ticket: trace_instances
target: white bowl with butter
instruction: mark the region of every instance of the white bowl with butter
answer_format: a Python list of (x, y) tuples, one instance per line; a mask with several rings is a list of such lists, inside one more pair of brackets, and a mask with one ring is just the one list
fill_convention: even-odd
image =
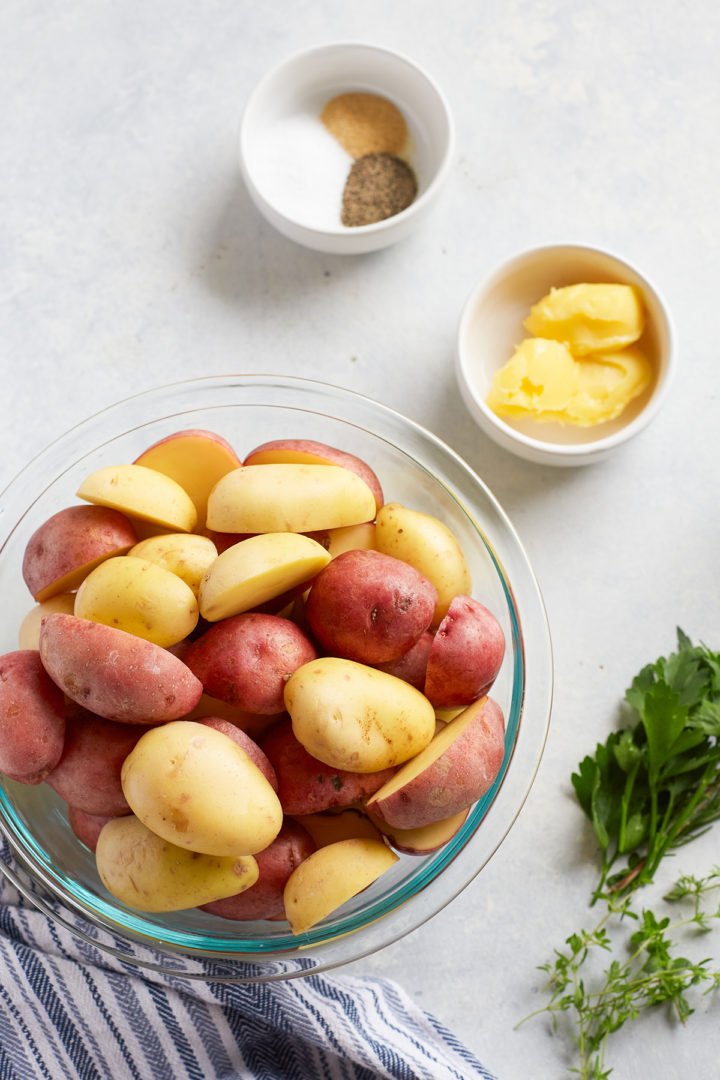
[[(499, 445), (522, 458), (542, 465), (578, 466), (602, 460), (642, 431), (656, 416), (668, 392), (675, 365), (673, 331), (667, 307), (647, 278), (623, 259), (597, 248), (578, 245), (541, 246), (514, 256), (485, 278), (472, 292), (464, 306), (459, 327), (456, 373), (465, 404), (483, 431)], [(506, 365), (520, 344), (535, 336), (524, 325), (533, 307), (555, 290), (575, 285), (603, 283), (633, 286), (640, 300), (644, 316), (642, 333), (632, 347), (640, 349), (649, 362), (651, 372), (649, 384), (612, 419), (583, 424), (533, 419), (523, 416), (498, 415), (487, 402), (496, 373)]]

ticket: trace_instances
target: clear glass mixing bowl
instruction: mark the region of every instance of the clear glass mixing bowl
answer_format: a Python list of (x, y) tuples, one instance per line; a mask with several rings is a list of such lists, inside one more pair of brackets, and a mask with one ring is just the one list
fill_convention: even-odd
[(493, 788), (472, 809), (463, 827), (443, 849), (422, 857), (406, 855), (377, 881), (314, 928), (295, 938), (284, 921), (233, 922), (194, 909), (159, 915), (131, 911), (106, 892), (97, 875), (93, 854), (77, 841), (68, 824), (65, 805), (46, 784), (28, 786), (0, 777), (0, 826), (13, 855), (1, 868), (21, 892), (50, 917), (103, 950), (143, 968), (217, 981), (248, 982), (286, 978), (329, 969), (375, 952), (414, 930), (442, 909), (477, 876), (507, 835), (527, 797), (540, 761), (548, 729), (552, 691), (551, 645), (542, 598), (527, 556), (507, 516), (484, 484), (450, 448), (413, 422), (375, 401), (330, 385), (282, 376), (241, 375), (204, 378), (168, 385), (124, 400), (71, 429), (26, 466), (0, 497), (0, 591), (5, 612), (0, 631), (0, 654), (16, 649), (19, 624), (33, 603), (20, 573), (24, 549), (33, 531), (54, 512), (78, 502), (75, 493), (81, 481), (95, 468), (131, 461), (152, 442), (183, 428), (203, 428), (222, 434), (242, 457), (257, 444), (282, 437), (310, 438), (347, 450), (366, 460), (378, 473), (386, 498), (441, 518), (459, 539), (471, 566), (474, 595), (498, 617), (507, 638), (506, 658), (491, 694), (504, 710), (507, 726), (505, 759)]

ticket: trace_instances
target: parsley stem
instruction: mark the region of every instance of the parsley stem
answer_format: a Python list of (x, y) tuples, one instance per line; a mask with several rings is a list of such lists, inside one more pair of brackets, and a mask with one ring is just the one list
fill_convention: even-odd
[(672, 845), (682, 831), (688, 826), (695, 811), (704, 805), (703, 800), (707, 789), (716, 773), (716, 765), (708, 765), (693, 795), (684, 809), (678, 817), (672, 829), (666, 835), (663, 841), (653, 848), (648, 847), (648, 855), (645, 867), (641, 878), (642, 883), (652, 881), (653, 876), (668, 847)]
[(617, 847), (619, 852), (625, 852), (628, 809), (630, 805), (632, 792), (640, 764), (640, 759), (637, 759), (627, 777), (623, 795)]

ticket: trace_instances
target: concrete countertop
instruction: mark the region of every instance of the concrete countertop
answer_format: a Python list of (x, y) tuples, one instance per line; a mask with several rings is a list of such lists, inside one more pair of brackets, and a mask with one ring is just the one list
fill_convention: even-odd
[[(90, 414), (129, 394), (191, 376), (243, 371), (301, 375), (348, 387), (397, 408), (449, 443), (483, 478), (512, 519), (534, 567), (547, 607), (555, 658), (555, 697), (548, 745), (531, 795), (505, 843), (472, 885), (428, 924), (350, 971), (390, 976), (455, 1031), (502, 1080), (565, 1076), (567, 1043), (540, 1018), (514, 1032), (517, 1022), (541, 1003), (542, 964), (567, 935), (592, 920), (587, 904), (596, 868), (593, 839), (570, 789), (571, 770), (614, 727), (625, 688), (642, 665), (675, 648), (675, 628), (720, 649), (720, 607), (717, 588), (720, 458), (717, 293), (720, 282), (720, 83), (717, 76), (720, 9), (710, 0), (679, 7), (669, 0), (593, 3), (583, 0), (364, 3), (356, 6), (305, 0), (282, 6), (185, 0), (49, 3), (5, 0), (0, 70), (5, 135), (0, 146), (3, 420), (0, 490), (45, 444)], [(453, 373), (455, 335), (462, 303), (479, 278), (515, 251), (553, 241), (597, 244), (628, 259), (649, 276), (669, 305), (677, 333), (679, 372), (670, 401), (648, 430), (613, 458), (588, 468), (556, 469), (528, 464), (500, 450), (477, 430), (461, 401)], [(252, 87), (268, 68), (299, 48), (337, 39), (368, 41), (398, 49), (424, 65), (442, 86), (454, 111), (458, 153), (445, 197), (417, 234), (378, 254), (349, 258), (317, 254), (286, 241), (258, 216), (240, 180), (236, 149), (239, 114)], [(618, 1077), (678, 1076), (689, 1064), (698, 1080), (716, 1078), (720, 1053), (717, 1001), (701, 997), (686, 1030), (662, 1010), (617, 1035), (610, 1056)], [(655, 902), (678, 871), (708, 872), (717, 859), (717, 832), (680, 851), (647, 902)], [(702, 947), (720, 957), (714, 934)]]

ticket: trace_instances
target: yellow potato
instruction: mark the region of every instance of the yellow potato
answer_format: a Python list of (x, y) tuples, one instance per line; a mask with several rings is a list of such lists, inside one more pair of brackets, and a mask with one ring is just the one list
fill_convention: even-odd
[(435, 629), (445, 616), (452, 600), (458, 594), (469, 595), (472, 590), (471, 574), (466, 558), (458, 541), (445, 524), (433, 516), (407, 508), (396, 502), (387, 504), (378, 511), (376, 526), (376, 540), (378, 550), (410, 564), (433, 584), (439, 595), (431, 626)]
[(295, 671), (286, 684), (284, 694), (286, 707), (291, 717), (294, 734), (310, 754), (332, 767), (362, 773), (377, 772), (404, 762), (415, 755), (429, 743), (435, 733), (435, 712), (428, 700), (409, 683), (372, 667), (336, 657), (324, 657), (309, 662)]
[(39, 649), (39, 641), (41, 621), (44, 616), (56, 612), (74, 615), (75, 593), (62, 593), (36, 605), (30, 609), (23, 619), (18, 632), (19, 649)]
[(326, 544), (323, 540), (323, 544), (329, 552), (332, 559), (346, 551), (353, 550), (377, 550), (375, 524), (371, 522), (365, 522), (360, 524), (342, 527), (330, 530), (325, 534)]
[(576, 357), (592, 352), (619, 349), (636, 341), (642, 334), (645, 316), (640, 291), (633, 286), (614, 283), (580, 283), (553, 289), (534, 306), (524, 324), (529, 333), (536, 337), (564, 342)]
[(120, 556), (106, 560), (87, 576), (76, 594), (74, 613), (77, 617), (117, 628), (166, 648), (184, 639), (196, 626), (199, 615), (197, 600), (191, 588), (175, 574), (145, 559)]
[(202, 616), (209, 621), (215, 621), (248, 611), (302, 584), (315, 576), (330, 560), (330, 554), (315, 540), (297, 533), (273, 532), (247, 538), (222, 552), (210, 567), (200, 585), (199, 602)]
[(132, 517), (151, 522), (165, 528), (191, 533), (197, 524), (197, 511), (191, 498), (177, 482), (167, 475), (141, 465), (129, 464), (102, 468), (92, 473), (78, 489), (77, 496), (88, 502), (117, 509)]
[(337, 465), (312, 465), (283, 463), (245, 466), (232, 471), (220, 479), (211, 492), (208, 500), (207, 525), (212, 530), (243, 533), (290, 532), (304, 533), (362, 523), (374, 519), (376, 510), (375, 497), (366, 483), (355, 473)]
[(362, 811), (352, 808), (330, 813), (318, 812), (293, 816), (293, 820), (302, 826), (310, 835), (317, 848), (346, 839), (381, 839), (381, 830)]
[(214, 855), (252, 855), (263, 850), (274, 840), (282, 825), (283, 813), (279, 800), (269, 782), (240, 746), (221, 732), (194, 721), (179, 720), (152, 728), (143, 735), (123, 763), (121, 777), (123, 792), (133, 812), (153, 832), (179, 847)]
[(130, 907), (147, 912), (164, 912), (194, 907), (237, 894), (251, 887), (258, 879), (258, 867), (254, 858), (248, 855), (214, 856), (196, 853), (179, 847), (156, 835), (134, 816), (130, 815), (112, 819), (102, 828), (97, 842), (96, 862), (99, 875), (104, 885), (113, 896)]
[(197, 596), (202, 578), (217, 557), (217, 550), (212, 540), (199, 534), (171, 533), (151, 537), (141, 541), (126, 553), (131, 556), (143, 558), (160, 566), (181, 578)]
[(345, 839), (321, 847), (297, 866), (288, 879), (284, 891), (285, 913), (293, 933), (297, 935), (309, 929), (369, 885), (397, 862), (398, 857), (381, 839)]

